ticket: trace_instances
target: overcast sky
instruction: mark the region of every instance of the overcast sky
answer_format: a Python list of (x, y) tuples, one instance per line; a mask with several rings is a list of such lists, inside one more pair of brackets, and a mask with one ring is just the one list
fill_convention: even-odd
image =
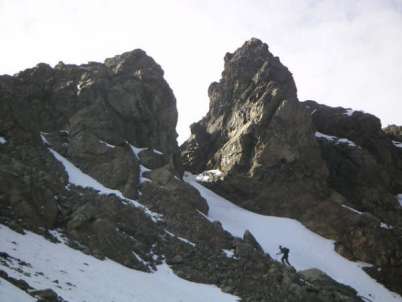
[(106, 58), (137, 48), (143, 49), (161, 65), (177, 99), (179, 115), (178, 132), (182, 142), (189, 134), (188, 125), (198, 120), (208, 111), (207, 89), (210, 83), (219, 79), (223, 66), (224, 53), (233, 51), (253, 36), (259, 38), (268, 44), (271, 50), (294, 74), (300, 100), (311, 99), (333, 106), (349, 107), (372, 113), (380, 117), (384, 126), (391, 123), (402, 124), (402, 0), (260, 0), (187, 0), (126, 0), (77, 0), (0, 0), (0, 74), (12, 74), (41, 62), (55, 65), (59, 60), (68, 63), (85, 63), (89, 61), (102, 61)]

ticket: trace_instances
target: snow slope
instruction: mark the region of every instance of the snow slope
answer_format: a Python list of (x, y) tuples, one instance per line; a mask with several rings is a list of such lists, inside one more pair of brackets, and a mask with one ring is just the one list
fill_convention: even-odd
[(336, 253), (334, 249), (334, 241), (326, 239), (310, 231), (299, 222), (293, 219), (268, 216), (257, 214), (239, 207), (204, 187), (196, 181), (196, 176), (186, 173), (185, 180), (194, 187), (199, 190), (200, 194), (207, 200), (209, 208), (208, 218), (212, 221), (220, 221), (225, 229), (237, 237), (242, 237), (244, 232), (248, 230), (254, 235), (256, 239), (265, 251), (278, 260), (281, 258), (275, 255), (278, 251), (278, 245), (284, 245), (290, 249), (290, 263), (298, 270), (302, 270), (312, 268), (317, 268), (325, 272), (338, 282), (349, 285), (358, 291), (359, 295), (370, 299), (377, 302), (401, 302), (402, 298), (398, 295), (390, 291), (366, 274), (361, 268), (364, 264), (350, 261)]
[[(130, 269), (111, 260), (100, 260), (94, 257), (86, 255), (69, 247), (63, 243), (53, 243), (36, 234), (29, 232), (24, 235), (15, 232), (4, 225), (0, 225), (0, 251), (5, 252), (13, 257), (8, 263), (9, 267), (0, 263), (0, 269), (5, 271), (12, 277), (25, 280), (33, 287), (37, 289), (51, 288), (60, 296), (68, 301), (83, 302), (176, 302), (184, 301), (201, 302), (209, 301), (232, 302), (238, 301), (237, 297), (224, 293), (216, 286), (196, 283), (185, 280), (176, 276), (167, 264), (160, 265), (155, 273), (147, 273)], [(1, 280), (0, 287), (0, 302), (28, 302), (35, 301), (24, 296), (22, 292)], [(30, 266), (22, 265), (20, 260), (27, 262)]]

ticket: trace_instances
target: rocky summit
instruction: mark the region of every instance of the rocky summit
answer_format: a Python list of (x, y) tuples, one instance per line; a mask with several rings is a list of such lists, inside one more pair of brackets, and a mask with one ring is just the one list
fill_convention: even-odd
[[(174, 94), (165, 80), (162, 68), (142, 50), (135, 50), (107, 59), (103, 63), (91, 62), (80, 66), (60, 63), (53, 67), (43, 63), (12, 76), (0, 76), (0, 300), (15, 302), (40, 301), (44, 302), (213, 301), (283, 302), (310, 301), (318, 302), (401, 301), (402, 249), (400, 238), (402, 234), (402, 146), (399, 127), (395, 126), (382, 130), (379, 120), (370, 114), (342, 108), (331, 108), (312, 101), (299, 102), (292, 74), (270, 51), (266, 44), (257, 39), (251, 39), (233, 53), (226, 53), (222, 78), (209, 86), (210, 107), (206, 117), (191, 126), (191, 137), (179, 148), (177, 142), (176, 125), (178, 116)], [(291, 266), (282, 264), (276, 250), (282, 241), (289, 245)]]

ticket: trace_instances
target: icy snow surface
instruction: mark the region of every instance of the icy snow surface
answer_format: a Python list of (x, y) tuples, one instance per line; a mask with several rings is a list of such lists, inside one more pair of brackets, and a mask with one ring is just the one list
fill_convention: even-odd
[[(155, 273), (147, 273), (130, 269), (108, 259), (103, 261), (73, 249), (62, 243), (53, 243), (38, 235), (27, 231), (25, 236), (15, 232), (4, 225), (0, 225), (0, 251), (5, 252), (12, 256), (30, 264), (30, 266), (20, 266), (14, 258), (8, 263), (10, 267), (0, 264), (0, 269), (4, 270), (12, 277), (25, 280), (33, 287), (39, 289), (51, 288), (60, 296), (67, 301), (82, 302), (161, 302), (177, 302), (182, 301), (203, 302), (208, 301), (231, 302), (239, 301), (237, 297), (224, 293), (215, 286), (191, 282), (177, 277), (167, 264), (160, 265)], [(0, 299), (3, 302), (30, 302), (35, 300), (11, 299)], [(2, 294), (3, 285), (0, 285), (0, 298)], [(22, 269), (25, 273), (19, 272), (18, 268)], [(12, 295), (10, 291), (4, 293)], [(53, 280), (58, 280), (57, 284)]]
[(3, 302), (36, 302), (37, 300), (26, 293), (17, 287), (5, 280), (1, 278), (0, 279), (0, 301)]
[(146, 214), (155, 222), (161, 219), (161, 215), (150, 210), (135, 200), (129, 199), (123, 196), (120, 191), (111, 189), (106, 187), (90, 176), (84, 173), (78, 168), (73, 164), (61, 155), (52, 149), (48, 148), (49, 150), (58, 161), (62, 163), (64, 167), (69, 178), (69, 183), (79, 186), (84, 187), (88, 187), (96, 190), (98, 193), (107, 195), (109, 194), (113, 194), (136, 207), (143, 209)]
[(5, 144), (7, 141), (4, 137), (0, 136), (0, 144)]
[(352, 141), (345, 138), (340, 138), (338, 137), (325, 134), (322, 133), (317, 131), (316, 133), (315, 131), (315, 137), (318, 138), (323, 138), (336, 144), (346, 144), (353, 147), (357, 147), (357, 145), (353, 142)]
[(360, 295), (377, 302), (383, 302), (402, 301), (400, 296), (388, 290), (365, 273), (361, 268), (361, 264), (347, 260), (335, 252), (334, 247), (334, 241), (326, 239), (310, 231), (299, 222), (293, 219), (268, 216), (257, 214), (239, 207), (209, 190), (196, 181), (196, 177), (186, 172), (185, 180), (199, 190), (201, 194), (207, 201), (209, 208), (208, 219), (220, 221), (225, 229), (230, 232), (235, 236), (242, 237), (245, 231), (249, 230), (267, 253), (278, 260), (280, 256), (275, 255), (278, 251), (278, 245), (284, 245), (290, 249), (289, 261), (298, 270), (302, 270), (312, 268), (317, 268), (325, 272), (334, 279), (342, 283), (349, 285), (357, 290)]

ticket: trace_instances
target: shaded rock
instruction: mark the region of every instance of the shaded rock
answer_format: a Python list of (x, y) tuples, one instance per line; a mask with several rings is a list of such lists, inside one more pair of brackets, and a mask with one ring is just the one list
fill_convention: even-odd
[(252, 246), (258, 251), (262, 253), (264, 253), (263, 249), (254, 237), (250, 231), (246, 230), (243, 235), (243, 239), (244, 241)]
[(311, 283), (315, 286), (319, 286), (322, 290), (331, 291), (334, 296), (337, 296), (338, 299), (342, 298), (342, 296), (352, 296), (358, 294), (355, 290), (349, 286), (347, 286), (337, 282), (321, 271), (317, 269), (307, 269), (309, 270), (300, 271), (300, 273), (307, 281)]
[(151, 169), (155, 169), (160, 168), (168, 164), (168, 159), (165, 155), (158, 153), (151, 149), (141, 151), (138, 155), (141, 162), (146, 168)]
[(62, 302), (66, 301), (64, 300), (57, 295), (52, 289), (46, 289), (42, 290), (32, 291), (31, 294), (37, 298), (38, 298), (38, 302)]

